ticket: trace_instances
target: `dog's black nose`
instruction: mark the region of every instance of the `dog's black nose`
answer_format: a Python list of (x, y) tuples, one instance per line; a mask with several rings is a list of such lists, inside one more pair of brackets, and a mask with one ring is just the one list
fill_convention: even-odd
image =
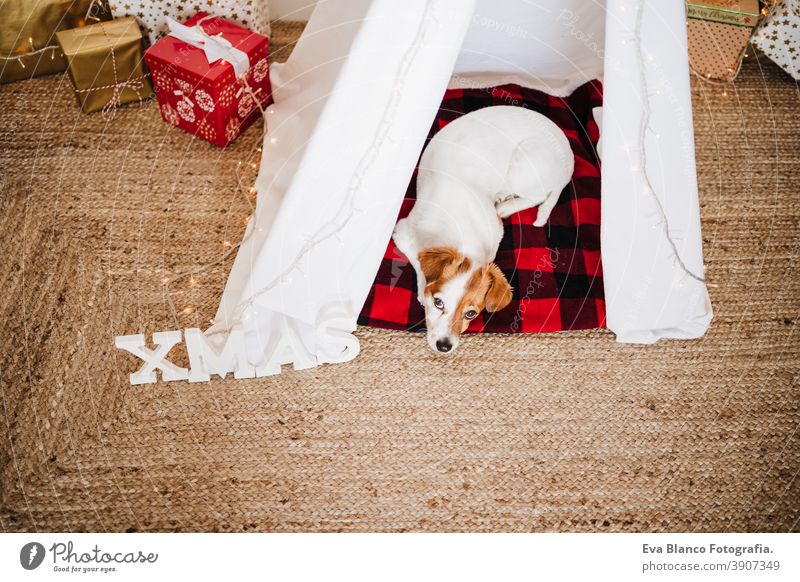
[(446, 339), (437, 340), (436, 345), (437, 350), (444, 353), (448, 352), (452, 349), (452, 345), (450, 341)]

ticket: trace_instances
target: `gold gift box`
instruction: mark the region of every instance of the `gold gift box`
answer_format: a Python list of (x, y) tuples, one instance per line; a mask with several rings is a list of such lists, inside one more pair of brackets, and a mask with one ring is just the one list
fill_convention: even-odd
[(81, 109), (87, 113), (114, 108), (119, 105), (152, 97), (152, 87), (144, 69), (142, 47), (142, 35), (135, 18), (127, 17), (79, 28), (58, 32), (56, 38), (68, 62), (68, 70)]
[(56, 31), (83, 26), (88, 23), (110, 19), (110, 11), (104, 2), (97, 0), (0, 0), (0, 83), (4, 83), (62, 71), (66, 69), (67, 62), (56, 43), (55, 35)]

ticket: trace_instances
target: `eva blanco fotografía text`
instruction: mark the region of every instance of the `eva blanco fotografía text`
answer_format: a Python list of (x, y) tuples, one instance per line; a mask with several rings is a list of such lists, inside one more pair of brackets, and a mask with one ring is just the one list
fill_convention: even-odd
[(738, 546), (722, 545), (711, 543), (704, 545), (693, 546), (668, 543), (663, 545), (652, 545), (644, 543), (642, 551), (645, 554), (726, 554), (733, 555), (737, 557), (748, 554), (771, 554), (772, 552), (769, 547), (761, 544), (757, 544), (745, 546)]
[(773, 550), (764, 544), (740, 545), (733, 545), (712, 543), (700, 545), (686, 545), (670, 543), (659, 545), (643, 544), (642, 553), (647, 556), (647, 561), (642, 563), (642, 573), (681, 572), (777, 572), (781, 566), (780, 560), (775, 559)]

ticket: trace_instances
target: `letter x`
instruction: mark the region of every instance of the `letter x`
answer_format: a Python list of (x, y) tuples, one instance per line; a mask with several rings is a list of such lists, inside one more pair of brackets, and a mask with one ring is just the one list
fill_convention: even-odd
[(168, 331), (166, 332), (158, 332), (153, 334), (153, 342), (158, 346), (156, 350), (151, 350), (145, 347), (145, 338), (143, 334), (123, 336), (116, 336), (115, 341), (115, 347), (128, 351), (145, 362), (137, 372), (130, 374), (130, 384), (136, 385), (156, 382), (155, 369), (161, 370), (163, 381), (188, 380), (188, 370), (169, 362), (165, 357), (176, 344), (182, 341), (181, 331)]

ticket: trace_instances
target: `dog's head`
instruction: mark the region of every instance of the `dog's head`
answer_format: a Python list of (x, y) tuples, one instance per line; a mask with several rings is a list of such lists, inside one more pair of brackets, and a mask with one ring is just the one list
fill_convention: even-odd
[(427, 284), (423, 294), (423, 305), (426, 315), (427, 340), (430, 347), (437, 352), (446, 353), (456, 349), (462, 333), (484, 308), (490, 312), (499, 311), (508, 305), (512, 298), (511, 287), (496, 263), (485, 265), (473, 265), (471, 260), (453, 248), (438, 247), (422, 250), (418, 256)]

